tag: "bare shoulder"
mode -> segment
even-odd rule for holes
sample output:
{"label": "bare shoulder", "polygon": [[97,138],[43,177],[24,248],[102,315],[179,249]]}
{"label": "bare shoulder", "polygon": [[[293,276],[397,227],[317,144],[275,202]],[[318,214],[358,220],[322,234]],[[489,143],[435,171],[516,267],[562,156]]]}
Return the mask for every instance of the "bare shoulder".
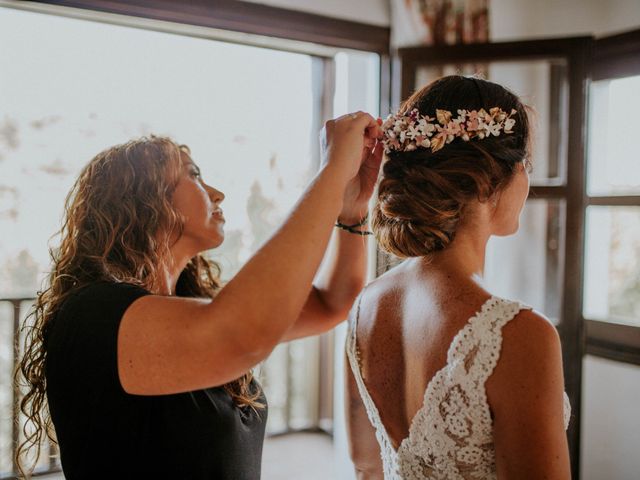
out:
{"label": "bare shoulder", "polygon": [[564,391],[560,337],[555,327],[544,315],[532,310],[522,310],[502,329],[502,345],[498,362],[494,371],[486,383],[488,397],[492,406],[498,407],[507,403],[512,403],[518,398],[539,398],[544,392],[551,394]]}
{"label": "bare shoulder", "polygon": [[360,315],[369,318],[376,312],[390,308],[396,308],[400,305],[404,290],[405,274],[403,264],[400,264],[371,281],[362,291],[359,299],[354,308],[358,308]]}
{"label": "bare shoulder", "polygon": [[555,327],[549,319],[542,314],[534,310],[527,309],[523,309],[509,322],[505,325],[502,331],[503,341],[503,356],[508,359],[513,358],[523,357],[531,358],[530,355],[535,357],[542,356],[547,356],[550,352],[560,348],[560,340],[559,335]]}
{"label": "bare shoulder", "polygon": [[564,385],[560,339],[554,325],[540,313],[529,310],[521,310],[503,329],[502,347],[496,368],[486,383],[486,391],[493,418],[493,434],[496,457],[496,467],[499,478],[538,479],[570,479],[570,472],[565,423]]}

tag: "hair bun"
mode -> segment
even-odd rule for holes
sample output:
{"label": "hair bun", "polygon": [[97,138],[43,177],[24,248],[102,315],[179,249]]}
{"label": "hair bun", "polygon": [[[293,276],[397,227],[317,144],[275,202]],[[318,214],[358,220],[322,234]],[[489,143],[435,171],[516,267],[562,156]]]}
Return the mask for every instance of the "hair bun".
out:
{"label": "hair bun", "polygon": [[379,186],[378,201],[375,206],[372,221],[372,228],[380,245],[384,250],[401,258],[423,256],[446,247],[452,241],[462,210],[462,205],[455,199],[442,194],[441,187],[443,180],[437,172],[424,165],[420,167],[414,166],[408,175],[406,171],[396,176],[388,174],[399,160],[389,160],[385,165],[385,175]]}

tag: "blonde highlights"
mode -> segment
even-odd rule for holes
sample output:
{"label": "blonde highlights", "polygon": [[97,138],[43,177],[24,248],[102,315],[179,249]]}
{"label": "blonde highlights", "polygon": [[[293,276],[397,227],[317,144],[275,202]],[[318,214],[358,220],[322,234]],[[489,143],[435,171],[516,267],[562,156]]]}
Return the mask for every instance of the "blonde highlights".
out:
{"label": "blonde highlights", "polygon": [[[183,228],[183,218],[171,205],[171,197],[181,175],[182,165],[181,155],[189,154],[188,148],[163,137],[145,137],[112,147],[100,153],[83,169],[68,195],[65,203],[63,224],[59,234],[59,248],[51,250],[52,268],[45,290],[38,293],[34,308],[28,319],[34,320],[32,326],[26,321],[22,328],[25,335],[25,349],[16,372],[16,383],[27,388],[19,407],[28,420],[22,430],[26,440],[18,446],[16,460],[22,474],[27,476],[20,462],[23,456],[35,448],[35,462],[39,458],[41,446],[46,436],[55,444],[55,435],[46,400],[46,378],[47,336],[51,322],[67,298],[85,286],[98,281],[134,284],[152,291],[161,276],[160,267],[170,256],[171,239],[179,238]],[[175,293],[184,296],[213,298],[221,287],[218,266],[200,254],[191,259],[179,278]],[[252,373],[248,373],[224,387],[238,407],[263,408],[259,400],[262,392],[251,389]]]}

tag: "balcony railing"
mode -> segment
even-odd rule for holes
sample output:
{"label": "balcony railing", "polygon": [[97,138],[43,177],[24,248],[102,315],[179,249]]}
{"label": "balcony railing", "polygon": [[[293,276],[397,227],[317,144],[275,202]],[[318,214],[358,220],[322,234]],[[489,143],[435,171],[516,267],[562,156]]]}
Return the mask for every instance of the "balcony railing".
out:
{"label": "balcony railing", "polygon": [[[0,421],[5,422],[11,421],[11,433],[10,448],[1,450],[2,464],[6,464],[9,454],[11,458],[11,471],[0,471],[0,480],[18,479],[18,470],[15,458],[16,449],[21,439],[22,424],[19,404],[21,397],[20,387],[13,381],[13,375],[18,365],[21,348],[20,323],[23,317],[23,313],[27,313],[32,307],[35,299],[31,297],[18,297],[16,298],[0,298],[0,307],[7,304],[11,305],[11,313],[9,319],[0,316],[0,322],[9,320],[12,339],[11,344],[7,342],[0,346],[0,348],[5,348],[11,350],[9,365],[0,365],[3,370],[7,367],[11,367],[11,415],[10,420],[3,416]],[[55,446],[46,440],[41,452],[41,458],[50,459],[43,465],[41,461],[38,468],[32,476],[37,476],[60,472],[61,470]],[[5,439],[1,442],[6,445]],[[9,388],[8,385],[1,388]]]}
{"label": "balcony railing", "polygon": [[[280,354],[271,359],[272,365],[263,366],[261,378],[267,388],[273,396],[273,400],[270,404],[270,417],[277,422],[271,424],[266,436],[278,436],[283,434],[301,431],[314,431],[331,430],[333,390],[332,386],[333,344],[332,334],[326,334],[321,337],[279,346]],[[10,385],[0,385],[2,389],[11,389],[11,418],[1,415],[0,422],[5,422],[0,429],[0,435],[6,435],[6,430],[11,432],[10,447],[6,448],[8,438],[0,438],[0,480],[18,479],[18,469],[15,460],[16,449],[23,437],[21,433],[24,417],[20,412],[19,403],[23,395],[19,387],[12,379],[18,365],[24,339],[21,336],[21,323],[33,307],[35,298],[29,297],[17,297],[15,298],[0,298],[0,309],[7,304],[11,306],[11,312],[8,316],[0,310],[0,322],[9,322],[11,344],[8,338],[1,338],[0,352],[10,350],[9,365],[3,365],[0,355],[0,371],[6,371],[11,368]],[[34,477],[61,472],[58,449],[47,438],[42,445],[41,456]],[[306,368],[299,355],[306,356],[312,354],[314,367]],[[5,470],[10,460],[11,470]],[[293,412],[306,412],[301,416]],[[6,428],[10,420],[11,428]]]}

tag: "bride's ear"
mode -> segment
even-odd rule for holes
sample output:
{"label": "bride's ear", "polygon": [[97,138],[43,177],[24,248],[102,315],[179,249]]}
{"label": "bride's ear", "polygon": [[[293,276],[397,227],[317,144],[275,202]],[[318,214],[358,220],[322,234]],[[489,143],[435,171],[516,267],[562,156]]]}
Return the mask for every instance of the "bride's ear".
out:
{"label": "bride's ear", "polygon": [[501,191],[497,190],[489,197],[488,202],[489,204],[492,208],[494,212],[498,207],[499,204]]}

